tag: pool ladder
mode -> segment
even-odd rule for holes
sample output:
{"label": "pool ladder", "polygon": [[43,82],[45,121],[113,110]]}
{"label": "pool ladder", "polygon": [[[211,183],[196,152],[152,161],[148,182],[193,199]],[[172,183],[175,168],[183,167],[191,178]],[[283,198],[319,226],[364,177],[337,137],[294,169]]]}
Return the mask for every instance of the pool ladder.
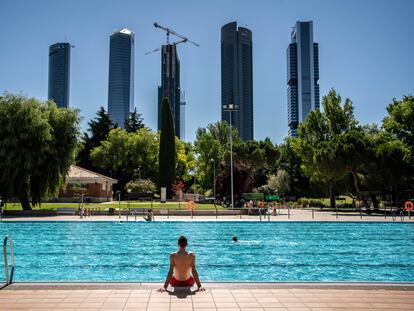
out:
{"label": "pool ladder", "polygon": [[[15,265],[14,260],[13,241],[10,235],[6,235],[3,242],[4,265],[5,267],[5,278],[6,286],[12,283]],[[7,252],[7,242],[9,241],[10,248],[11,264],[11,268],[10,279],[9,276],[8,255]]]}

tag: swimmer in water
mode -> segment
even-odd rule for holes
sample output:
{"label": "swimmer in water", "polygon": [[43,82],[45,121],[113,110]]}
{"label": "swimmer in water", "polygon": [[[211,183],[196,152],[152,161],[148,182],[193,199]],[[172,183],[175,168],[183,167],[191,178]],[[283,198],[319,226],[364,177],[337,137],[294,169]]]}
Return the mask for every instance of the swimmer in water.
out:
{"label": "swimmer in water", "polygon": [[234,242],[238,242],[238,237],[237,236],[233,236],[232,239]]}
{"label": "swimmer in water", "polygon": [[147,217],[144,217],[145,220],[150,222],[155,220],[153,212],[150,208],[147,213]]}

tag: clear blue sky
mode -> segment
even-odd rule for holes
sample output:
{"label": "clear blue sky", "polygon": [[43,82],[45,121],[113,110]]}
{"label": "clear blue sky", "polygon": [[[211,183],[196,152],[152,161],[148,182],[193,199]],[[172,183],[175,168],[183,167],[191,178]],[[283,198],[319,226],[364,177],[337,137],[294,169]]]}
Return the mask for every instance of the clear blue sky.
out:
{"label": "clear blue sky", "polygon": [[404,94],[414,93],[414,0],[396,0],[382,1],[378,0],[272,1],[247,1],[213,0],[207,1],[183,0],[165,1],[47,0],[38,1],[0,0],[0,91],[18,92],[43,99],[47,98],[48,46],[56,42],[67,40],[76,47],[72,51],[70,104],[82,111],[84,129],[88,120],[93,117],[100,106],[107,106],[109,35],[114,29],[127,27],[135,32],[135,105],[143,115],[146,125],[155,129],[157,117],[157,87],[160,82],[160,55],[156,53],[147,56],[143,54],[160,46],[165,40],[164,32],[153,28],[152,23],[156,21],[181,33],[200,44],[200,48],[187,44],[180,45],[179,52],[181,63],[181,84],[187,98],[186,125],[186,138],[192,140],[197,128],[220,119],[220,26],[233,20],[253,31],[254,113],[255,140],[268,137],[279,144],[287,134],[286,73],[286,49],[290,39],[291,26],[298,20],[314,20],[314,40],[319,43],[320,55],[320,86],[322,95],[333,87],[345,97],[349,97],[354,102],[358,119],[363,123],[380,123],[386,113],[385,106],[395,97],[399,98]]}

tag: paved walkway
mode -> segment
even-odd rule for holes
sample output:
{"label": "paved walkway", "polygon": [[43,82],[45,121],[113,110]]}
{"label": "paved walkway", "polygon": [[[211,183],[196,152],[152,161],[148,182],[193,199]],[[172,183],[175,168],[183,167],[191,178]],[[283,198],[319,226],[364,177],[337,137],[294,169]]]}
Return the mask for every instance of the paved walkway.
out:
{"label": "paved walkway", "polygon": [[384,289],[372,287],[364,288],[359,287],[333,288],[324,288],[313,286],[283,288],[275,285],[270,287],[258,288],[251,288],[247,284],[244,288],[239,286],[231,289],[226,288],[222,285],[212,287],[205,292],[192,293],[183,291],[179,293],[159,293],[155,288],[121,289],[85,289],[19,289],[13,290],[13,286],[0,290],[0,311],[21,310],[46,311],[50,310],[61,311],[79,310],[88,311],[108,310],[119,311],[139,310],[156,311],[188,311],[192,310],[207,311],[211,310],[232,311],[236,310],[249,311],[276,311],[287,310],[291,311],[314,310],[328,311],[333,310],[384,310],[414,310],[414,288],[394,288]]}
{"label": "paved walkway", "polygon": [[[251,216],[243,215],[240,217],[239,215],[213,216],[199,216],[195,215],[192,219],[190,215],[186,216],[155,216],[155,221],[170,221],[168,220],[177,221],[260,221],[342,221],[365,221],[410,222],[414,222],[414,215],[412,215],[411,220],[407,215],[402,221],[400,217],[394,219],[388,215],[386,218],[382,215],[368,215],[364,214],[360,215],[358,212],[350,213],[344,213],[338,212],[338,216],[335,212],[328,212],[317,210],[309,210],[293,209],[289,211],[282,209],[277,216]],[[64,216],[27,217],[8,217],[3,219],[6,221],[57,221],[61,220],[72,221],[127,221],[127,216],[122,215],[120,219],[118,215],[106,216],[90,216],[82,219],[78,216],[62,215]],[[128,218],[129,221],[135,221],[135,217],[131,215]],[[144,221],[141,216],[137,216],[137,221]]]}

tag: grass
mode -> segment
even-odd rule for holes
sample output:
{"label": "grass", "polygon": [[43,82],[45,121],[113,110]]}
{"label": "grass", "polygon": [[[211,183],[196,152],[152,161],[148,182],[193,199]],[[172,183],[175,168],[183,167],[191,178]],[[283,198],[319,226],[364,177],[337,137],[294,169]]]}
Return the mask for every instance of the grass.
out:
{"label": "grass", "polygon": [[[55,210],[59,208],[78,208],[80,203],[42,203],[41,205],[33,208],[33,210],[47,210],[51,211]],[[157,201],[154,201],[152,207],[154,209],[187,209],[185,201],[180,204],[177,202],[173,202],[161,203]],[[109,203],[84,203],[84,207],[89,208],[99,208],[100,210],[104,210],[110,208],[118,208],[119,206],[118,201],[114,201]],[[146,209],[151,208],[151,201],[129,201],[129,208],[139,208]],[[214,210],[215,208],[214,204],[197,204],[195,209],[202,210]],[[22,210],[20,203],[7,203],[6,210]],[[345,196],[340,196],[341,198],[345,198],[345,200],[337,200],[336,203],[339,204],[352,204],[352,198]],[[330,205],[329,198],[320,198],[325,208],[329,208]],[[120,207],[124,209],[128,208],[128,201],[121,201]],[[217,209],[225,209],[221,206],[217,205]]]}
{"label": "grass", "polygon": [[[47,210],[51,211],[55,210],[59,208],[78,208],[80,203],[43,203],[39,206],[33,207],[33,210]],[[86,208],[99,208],[100,210],[104,210],[110,208],[118,208],[119,206],[122,208],[128,208],[128,202],[122,200],[120,204],[116,201],[109,203],[85,203],[84,206]],[[177,202],[166,202],[168,203],[153,202],[152,208],[155,209],[187,209],[185,201],[180,204]],[[149,201],[144,202],[136,201],[131,201],[129,204],[129,208],[139,208],[146,209],[151,208],[151,202]],[[21,203],[8,203],[4,210],[22,210]],[[215,209],[214,204],[197,204],[196,209],[204,210]],[[218,205],[217,206],[218,209],[222,209],[224,208]]]}

